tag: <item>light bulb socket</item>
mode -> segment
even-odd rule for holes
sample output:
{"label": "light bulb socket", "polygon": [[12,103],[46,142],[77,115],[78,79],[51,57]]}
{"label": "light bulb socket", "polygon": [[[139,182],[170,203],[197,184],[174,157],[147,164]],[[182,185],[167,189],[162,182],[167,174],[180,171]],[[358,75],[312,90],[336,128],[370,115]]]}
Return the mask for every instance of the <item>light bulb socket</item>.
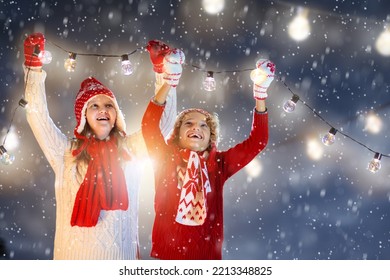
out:
{"label": "light bulb socket", "polygon": [[295,94],[294,94],[291,99],[292,102],[297,103],[299,99],[299,96]]}
{"label": "light bulb socket", "polygon": [[382,156],[383,155],[379,153],[375,153],[374,158],[374,159],[379,160],[381,160]]}
{"label": "light bulb socket", "polygon": [[39,45],[38,44],[34,46],[33,56],[37,56],[38,57],[41,51]]}
{"label": "light bulb socket", "polygon": [[337,133],[337,129],[336,129],[332,127],[329,131],[330,134],[335,135]]}
{"label": "light bulb socket", "polygon": [[19,106],[23,107],[21,108],[26,108],[26,107],[28,103],[25,99],[21,98],[23,99],[20,99],[18,105],[19,103]]}
{"label": "light bulb socket", "polygon": [[123,54],[121,57],[122,61],[130,60],[129,59],[129,58],[127,54]]}
{"label": "light bulb socket", "polygon": [[75,60],[77,55],[76,53],[70,52],[69,55],[69,59],[71,59]]}
{"label": "light bulb socket", "polygon": [[1,145],[0,148],[0,155],[2,155],[6,153],[7,153],[7,151],[3,145]]}
{"label": "light bulb socket", "polygon": [[214,72],[212,71],[207,71],[207,77],[211,77],[212,79]]}

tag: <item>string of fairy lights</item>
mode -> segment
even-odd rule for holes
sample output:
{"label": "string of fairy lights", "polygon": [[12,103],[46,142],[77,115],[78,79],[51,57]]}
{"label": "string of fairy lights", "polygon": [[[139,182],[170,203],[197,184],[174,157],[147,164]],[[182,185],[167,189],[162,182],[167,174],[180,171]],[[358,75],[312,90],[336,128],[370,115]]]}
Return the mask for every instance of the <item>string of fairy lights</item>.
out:
{"label": "string of fairy lights", "polygon": [[[373,158],[368,164],[368,170],[375,173],[381,168],[381,161],[382,157],[390,157],[389,155],[376,151],[359,141],[338,129],[334,126],[322,116],[311,106],[290,88],[281,78],[277,76],[277,81],[281,82],[286,89],[291,93],[292,97],[283,104],[283,110],[287,113],[292,113],[295,109],[298,102],[300,102],[322,121],[327,124],[330,128],[329,132],[322,137],[322,143],[327,146],[332,145],[336,139],[336,133],[338,133],[349,139],[368,150],[374,154]],[[82,56],[107,57],[121,58],[121,67],[123,75],[133,75],[134,69],[130,60],[129,57],[139,51],[145,49],[145,47],[140,47],[129,53],[121,54],[120,55],[116,54],[111,55],[95,53],[79,53],[67,50],[60,46],[47,40],[51,44],[69,54],[64,63],[64,67],[67,72],[74,72],[77,64],[77,57]],[[2,163],[6,165],[12,164],[16,157],[8,152],[5,147],[8,134],[10,131],[14,117],[18,108],[25,108],[29,105],[23,98],[19,100],[18,105],[13,111],[11,119],[2,144],[0,147],[0,158]],[[205,91],[211,92],[216,90],[216,86],[217,84],[213,74],[216,74],[235,72],[241,72],[254,70],[253,68],[233,70],[215,71],[204,69],[196,65],[191,66],[198,70],[205,72],[205,77],[202,84]],[[36,47],[33,54],[41,60],[43,64],[49,64],[52,60],[52,56],[49,50],[40,51],[38,46]],[[26,80],[28,79],[29,69],[26,75]]]}

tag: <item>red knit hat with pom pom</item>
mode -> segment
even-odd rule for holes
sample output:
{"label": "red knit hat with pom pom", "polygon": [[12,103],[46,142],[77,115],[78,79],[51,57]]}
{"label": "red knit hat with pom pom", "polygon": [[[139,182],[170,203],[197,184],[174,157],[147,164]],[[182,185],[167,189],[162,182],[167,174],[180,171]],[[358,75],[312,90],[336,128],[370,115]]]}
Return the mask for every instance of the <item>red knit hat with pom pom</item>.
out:
{"label": "red knit hat with pom pom", "polygon": [[121,132],[125,134],[126,128],[126,124],[122,113],[119,107],[116,99],[112,91],[106,87],[99,81],[93,77],[89,77],[82,82],[78,93],[76,97],[74,109],[75,114],[76,118],[77,124],[74,130],[74,133],[77,138],[81,138],[80,135],[83,130],[84,130],[86,122],[86,111],[87,105],[90,100],[98,95],[106,95],[111,99],[113,103],[117,113],[117,117],[115,125]]}

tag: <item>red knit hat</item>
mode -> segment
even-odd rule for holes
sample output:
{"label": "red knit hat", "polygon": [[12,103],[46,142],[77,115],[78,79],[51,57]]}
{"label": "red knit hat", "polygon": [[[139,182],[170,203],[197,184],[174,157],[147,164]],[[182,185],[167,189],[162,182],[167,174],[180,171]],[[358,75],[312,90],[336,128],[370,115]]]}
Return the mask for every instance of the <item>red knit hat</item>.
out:
{"label": "red knit hat", "polygon": [[76,97],[74,109],[75,114],[76,118],[77,124],[74,130],[74,133],[77,138],[81,138],[80,135],[84,129],[86,122],[86,117],[85,115],[88,102],[93,98],[98,95],[102,94],[107,96],[111,99],[113,103],[117,113],[117,117],[115,125],[121,132],[125,133],[126,129],[126,124],[122,113],[119,107],[113,92],[103,85],[103,84],[93,77],[89,77],[82,82],[80,89]]}

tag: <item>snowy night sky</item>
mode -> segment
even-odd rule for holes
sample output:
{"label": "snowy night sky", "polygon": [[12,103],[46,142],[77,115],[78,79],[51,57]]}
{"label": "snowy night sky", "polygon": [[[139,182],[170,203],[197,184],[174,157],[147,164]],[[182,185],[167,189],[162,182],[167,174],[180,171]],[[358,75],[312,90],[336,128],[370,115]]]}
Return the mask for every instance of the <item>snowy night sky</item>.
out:
{"label": "snowy night sky", "polygon": [[[253,69],[258,58],[268,58],[276,64],[277,77],[269,89],[267,104],[269,115],[270,137],[268,146],[252,163],[229,180],[225,186],[224,206],[225,234],[223,259],[390,259],[390,128],[387,122],[390,116],[390,55],[388,38],[387,56],[376,49],[376,40],[390,22],[390,2],[383,0],[278,1],[244,0],[226,0],[223,9],[217,14],[209,13],[201,1],[113,0],[0,0],[0,140],[9,153],[16,156],[13,165],[0,164],[0,247],[9,259],[52,259],[55,218],[54,174],[33,136],[22,108],[15,110],[24,91],[22,64],[24,60],[23,43],[25,36],[33,32],[43,32],[47,38],[46,49],[52,53],[53,61],[43,67],[47,71],[46,88],[50,116],[64,133],[72,137],[75,124],[73,109],[74,98],[82,80],[93,75],[114,91],[125,115],[129,133],[137,131],[147,104],[154,91],[154,76],[148,53],[142,49],[150,39],[158,39],[185,52],[186,62],[178,89],[178,108],[199,107],[219,113],[221,123],[221,140],[219,148],[224,150],[246,138],[250,130],[254,102],[248,69]],[[146,168],[140,199],[139,233],[142,259],[149,259],[153,214],[153,189],[150,168]],[[135,51],[129,58],[136,68],[132,76],[122,76],[119,57],[86,56],[78,55],[75,73],[66,72],[63,65],[69,51],[87,54],[123,54]],[[305,7],[311,30],[307,39],[296,41],[290,36],[288,27],[300,9]],[[209,93],[202,88],[205,70],[216,71],[217,90]],[[309,107],[299,101],[293,113],[284,112],[283,103],[292,97],[296,93]],[[320,138],[330,130],[329,123],[338,130],[334,145],[324,146]],[[366,169],[376,152],[382,153],[382,168],[375,174]]]}

